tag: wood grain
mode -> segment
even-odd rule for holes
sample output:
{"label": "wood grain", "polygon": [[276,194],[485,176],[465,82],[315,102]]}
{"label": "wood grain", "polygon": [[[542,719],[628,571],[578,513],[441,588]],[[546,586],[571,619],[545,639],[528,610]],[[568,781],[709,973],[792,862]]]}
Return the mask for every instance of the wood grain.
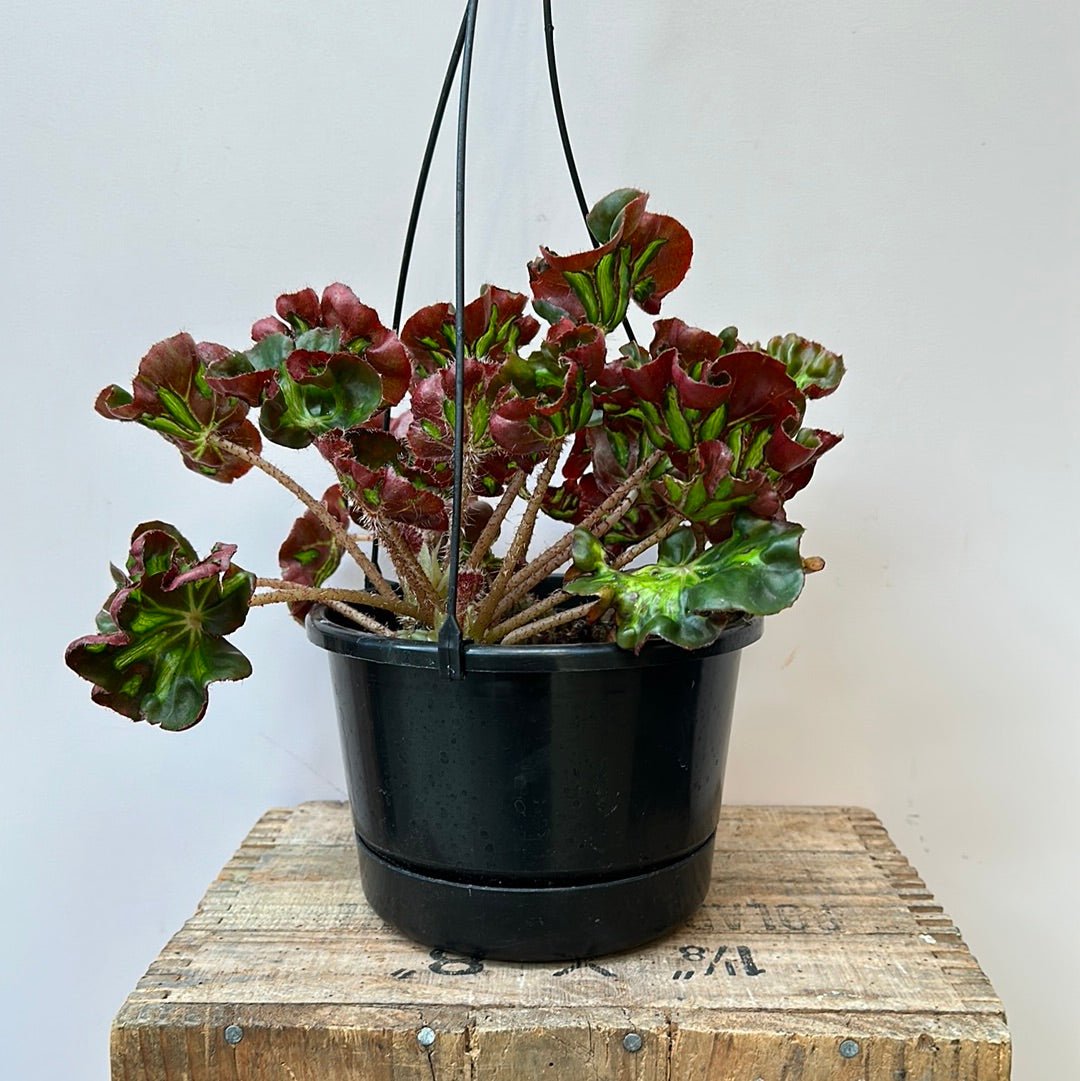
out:
{"label": "wood grain", "polygon": [[[721,815],[712,889],[702,910],[681,929],[644,949],[584,963],[531,965],[473,961],[424,949],[401,938],[369,910],[360,889],[348,808],[335,802],[268,811],[211,887],[198,910],[156,959],[117,1015],[112,1034],[113,1081],[507,1081],[537,1078],[663,1081],[998,1081],[1009,1078],[1010,1041],[1001,1004],[953,925],[871,812],[853,808],[729,807]],[[641,1036],[641,1049],[630,1053],[622,1043],[628,1032]],[[429,1049],[415,1038],[425,1025],[437,1034]],[[239,1043],[225,1040],[226,1027],[239,1025]]]}

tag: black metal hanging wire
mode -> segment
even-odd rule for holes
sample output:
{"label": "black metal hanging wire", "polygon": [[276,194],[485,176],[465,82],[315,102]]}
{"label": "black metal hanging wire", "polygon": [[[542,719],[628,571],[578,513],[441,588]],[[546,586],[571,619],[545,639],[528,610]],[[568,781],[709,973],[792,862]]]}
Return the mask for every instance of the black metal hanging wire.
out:
{"label": "black metal hanging wire", "polygon": [[447,614],[438,635],[439,664],[443,674],[454,681],[464,676],[464,642],[457,615],[463,491],[465,350],[465,257],[466,159],[468,106],[476,14],[479,0],[469,0],[461,65],[456,154],[455,271],[455,396],[453,470],[454,474],[449,559]]}
{"label": "black metal hanging wire", "polygon": [[[455,394],[453,467],[454,473],[451,514],[447,614],[438,634],[439,668],[450,679],[461,679],[465,674],[463,637],[457,616],[463,492],[465,337],[464,319],[465,299],[465,173],[469,90],[478,0],[469,0],[456,38],[432,122],[416,186],[400,264],[392,328],[399,332],[405,291],[418,222],[430,170],[455,74],[461,64],[456,153],[455,261]],[[546,53],[552,98],[563,151],[579,208],[593,247],[600,245],[588,224],[589,211],[574,158],[564,114],[555,55],[551,0],[543,0]],[[630,343],[637,341],[627,318],[622,323]],[[378,541],[373,542],[373,559],[378,566]],[[384,417],[384,428],[389,427],[389,410]]]}
{"label": "black metal hanging wire", "polygon": [[[591,242],[594,248],[600,246],[600,242],[593,232],[588,222],[589,208],[580,180],[570,141],[564,113],[557,69],[554,41],[554,26],[552,18],[551,0],[544,0],[543,5],[546,50],[548,71],[554,109],[564,155],[579,208]],[[636,344],[636,339],[628,318],[624,317],[622,325],[629,341]]]}
{"label": "black metal hanging wire", "polygon": [[394,308],[392,327],[396,334],[400,329],[404,297],[418,222],[432,162],[448,101],[464,46],[468,22],[468,8],[462,17],[458,32],[441,88],[425,149],[415,190],[401,258]]}
{"label": "black metal hanging wire", "polygon": [[[410,267],[415,238],[428,179],[446,108],[464,46],[468,17],[468,8],[462,18],[440,92],[424,152],[416,185],[400,262],[392,324],[395,334],[400,331],[405,291]],[[377,570],[379,566],[379,543],[376,535],[372,544],[372,560]],[[388,408],[383,416],[383,431],[389,430],[391,416]]]}

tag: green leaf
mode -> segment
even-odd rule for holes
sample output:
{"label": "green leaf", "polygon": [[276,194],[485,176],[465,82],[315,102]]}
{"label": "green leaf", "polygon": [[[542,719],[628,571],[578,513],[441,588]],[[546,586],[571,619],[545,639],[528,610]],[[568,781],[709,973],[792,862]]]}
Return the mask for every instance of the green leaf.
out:
{"label": "green leaf", "polygon": [[791,605],[801,592],[804,576],[798,545],[803,531],[800,525],[757,518],[745,512],[735,516],[732,537],[696,556],[694,538],[689,529],[678,530],[662,544],[657,564],[623,572],[607,565],[599,541],[584,530],[575,531],[573,549],[576,569],[583,574],[563,584],[567,592],[579,595],[597,595],[615,606],[617,643],[624,648],[640,650],[651,634],[687,649],[701,648],[716,640],[725,623],[715,618],[720,613],[743,612],[755,615],[773,614]]}
{"label": "green leaf", "polygon": [[188,469],[228,484],[251,469],[248,462],[220,451],[215,436],[221,436],[256,453],[262,448],[258,432],[247,418],[248,402],[207,381],[207,363],[227,357],[229,350],[206,342],[196,344],[189,334],[180,334],[153,345],[141,362],[130,393],[117,385],[103,388],[94,406],[98,413],[110,419],[136,422],[158,433],[178,448]]}
{"label": "green leaf", "polygon": [[831,352],[819,344],[794,334],[790,334],[774,337],[760,350],[784,363],[788,374],[795,382],[798,388],[811,398],[823,397],[838,387],[845,372],[842,356]]}
{"label": "green leaf", "polygon": [[[278,378],[278,394],[263,403],[260,415],[260,427],[266,437],[279,445],[295,448],[307,447],[319,436],[333,429],[346,430],[360,426],[377,410],[383,400],[382,383],[378,374],[366,360],[348,353],[324,353],[297,349],[289,355]],[[301,337],[327,332],[314,330]]]}
{"label": "green leaf", "polygon": [[[297,335],[295,339],[295,349],[332,354],[340,351],[342,334],[340,328],[330,328],[316,327]],[[351,352],[355,355],[355,351],[349,350]]]}
{"label": "green leaf", "polygon": [[95,685],[91,699],[135,720],[141,719],[170,730],[182,730],[196,724],[206,712],[210,682],[243,679],[251,673],[250,661],[224,638],[244,623],[255,584],[255,576],[230,563],[235,546],[217,545],[203,561],[176,528],[160,521],[140,525],[133,534],[126,577],[106,602],[106,610],[98,619],[99,633],[76,640],[68,648],[65,659],[69,667]]}
{"label": "green leaf", "polygon": [[764,519],[748,514],[740,514],[735,517],[732,536],[725,541],[706,550],[693,564],[703,573],[700,581],[688,589],[687,602],[695,610],[738,610],[757,615],[773,614],[790,606],[800,594],[805,579],[798,545],[804,530],[797,524]]}
{"label": "green leaf", "polygon": [[677,530],[668,537],[658,546],[658,564],[669,566],[684,564],[693,559],[696,549],[696,543],[692,530],[688,528],[682,528]]}
{"label": "green leaf", "polygon": [[582,529],[575,529],[572,535],[572,555],[576,570],[584,572],[593,572],[605,566],[603,547],[599,540],[586,530]]}
{"label": "green leaf", "polygon": [[243,353],[235,356],[245,358],[253,371],[273,370],[277,371],[294,348],[293,340],[284,334],[275,334],[268,336],[257,343],[250,349]]}
{"label": "green leaf", "polygon": [[599,244],[604,244],[616,233],[618,217],[628,205],[643,194],[638,189],[624,188],[615,190],[601,198],[591,209],[586,219],[588,227]]}

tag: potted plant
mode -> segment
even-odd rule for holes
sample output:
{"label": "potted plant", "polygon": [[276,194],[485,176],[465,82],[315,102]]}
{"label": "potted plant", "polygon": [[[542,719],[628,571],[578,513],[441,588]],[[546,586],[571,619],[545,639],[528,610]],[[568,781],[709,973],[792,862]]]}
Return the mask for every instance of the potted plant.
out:
{"label": "potted plant", "polygon": [[[305,506],[281,545],[279,574],[261,578],[233,563],[235,546],[219,544],[202,557],[172,524],[138,525],[94,633],[69,645],[66,663],[94,685],[94,701],[168,730],[184,730],[203,718],[210,682],[246,678],[251,664],[228,639],[253,608],[282,603],[330,655],[364,886],[374,907],[406,932],[432,945],[516,960],[583,956],[628,947],[663,932],[697,907],[708,883],[740,648],[761,635],[761,617],[790,606],[821,561],[800,556],[801,529],[784,510],[839,436],[803,426],[807,402],[834,391],[845,371],[840,356],[793,334],[747,344],[731,326],[712,333],[666,317],[655,322],[651,342],[609,346],[632,303],[653,316],[689,269],[693,242],[678,220],[648,210],[645,193],[623,188],[600,199],[588,217],[596,248],[565,257],[545,248],[528,267],[534,318],[525,295],[487,285],[464,310],[463,510],[455,614],[465,640],[463,679],[448,679],[437,642],[447,609],[454,460],[455,311],[446,303],[421,308],[395,334],[343,284],[282,295],[273,315],[254,323],[251,347],[236,350],[178,334],[151,347],[129,389],[110,385],[96,400],[99,414],[151,428],[177,447],[186,467],[228,485],[256,469],[286,487]],[[264,440],[290,451],[313,447],[331,469],[333,482],[318,499],[261,454]],[[566,525],[560,538],[536,553],[530,545],[540,514]],[[367,581],[362,591],[328,581],[344,559],[358,563]],[[385,575],[361,543],[374,538],[397,574]]]}

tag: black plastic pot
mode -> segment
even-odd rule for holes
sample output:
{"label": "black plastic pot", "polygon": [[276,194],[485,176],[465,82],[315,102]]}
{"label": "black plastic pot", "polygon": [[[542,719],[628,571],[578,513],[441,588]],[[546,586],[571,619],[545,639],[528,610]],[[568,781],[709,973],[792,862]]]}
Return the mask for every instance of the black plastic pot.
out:
{"label": "black plastic pot", "polygon": [[526,961],[583,958],[630,948],[658,936],[688,917],[702,901],[708,887],[741,647],[761,637],[761,619],[732,624],[712,647],[690,653],[661,642],[648,643],[638,657],[613,645],[466,647],[466,678],[452,682],[439,672],[436,645],[368,635],[318,607],[308,616],[308,638],[329,652],[364,890],[375,911],[406,934],[424,944],[475,956]]}

